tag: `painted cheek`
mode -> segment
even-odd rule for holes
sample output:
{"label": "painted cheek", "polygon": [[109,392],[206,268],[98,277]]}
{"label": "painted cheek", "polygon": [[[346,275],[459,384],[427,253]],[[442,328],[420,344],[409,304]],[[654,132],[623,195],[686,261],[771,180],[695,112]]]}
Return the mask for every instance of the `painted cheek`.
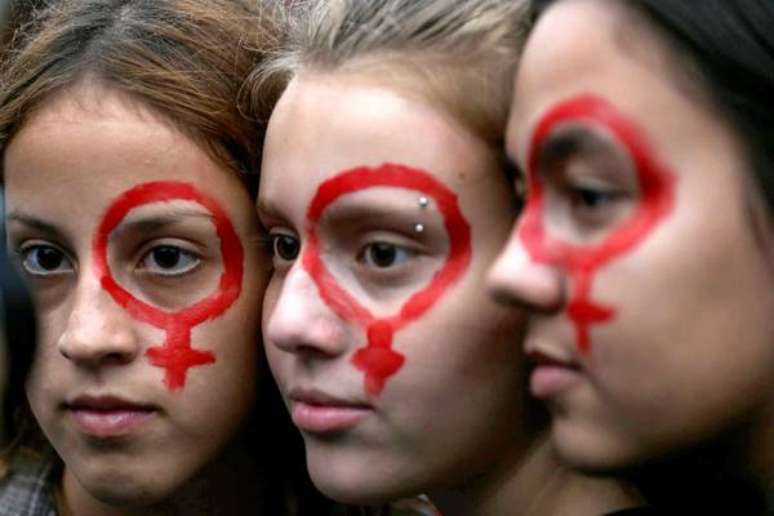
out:
{"label": "painted cheek", "polygon": [[[395,164],[385,164],[376,168],[360,167],[343,172],[321,184],[307,211],[307,243],[302,259],[302,264],[314,281],[323,300],[340,318],[354,322],[363,328],[367,341],[366,346],[357,350],[352,359],[354,366],[365,374],[364,383],[366,392],[372,395],[380,394],[388,378],[398,372],[406,359],[392,348],[393,335],[406,325],[418,319],[430,309],[467,269],[471,261],[470,227],[460,211],[456,195],[426,172]],[[409,298],[395,315],[377,319],[337,282],[322,261],[319,251],[319,243],[316,227],[325,209],[342,196],[375,187],[393,187],[416,191],[434,199],[443,218],[450,244],[449,254],[442,268],[435,273],[429,285]]]}
{"label": "painted cheek", "polygon": [[[591,95],[581,95],[562,102],[550,109],[537,125],[532,138],[528,159],[528,199],[518,233],[532,259],[537,262],[550,264],[563,268],[570,277],[573,287],[573,294],[566,307],[566,311],[576,330],[576,344],[581,352],[588,352],[590,345],[590,325],[610,322],[616,315],[615,308],[595,303],[591,298],[594,275],[613,259],[631,253],[671,211],[674,203],[674,174],[657,160],[641,130],[604,99]],[[574,123],[601,127],[610,133],[629,153],[635,166],[639,187],[640,202],[629,219],[619,226],[602,243],[592,246],[573,245],[551,237],[545,229],[543,185],[538,168],[539,151],[542,145],[558,125]]]}
{"label": "painted cheek", "polygon": [[[204,322],[220,316],[239,298],[242,286],[244,262],[243,247],[227,215],[215,200],[201,193],[188,183],[168,181],[142,183],[121,194],[108,208],[98,228],[93,241],[93,249],[95,257],[95,269],[102,286],[134,319],[165,331],[165,340],[161,345],[149,348],[145,354],[151,364],[165,370],[164,384],[172,391],[182,388],[185,384],[187,373],[190,368],[216,362],[213,352],[199,350],[191,348],[191,329]],[[216,292],[190,306],[175,312],[163,311],[136,298],[115,281],[108,266],[107,255],[108,240],[111,233],[133,209],[151,203],[176,201],[177,200],[191,201],[201,205],[212,215],[217,235],[220,241],[223,269]]]}

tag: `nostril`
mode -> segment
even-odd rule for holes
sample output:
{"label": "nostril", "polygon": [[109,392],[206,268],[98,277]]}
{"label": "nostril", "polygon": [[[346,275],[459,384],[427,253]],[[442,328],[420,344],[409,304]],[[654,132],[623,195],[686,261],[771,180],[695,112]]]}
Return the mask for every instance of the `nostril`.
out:
{"label": "nostril", "polygon": [[506,289],[499,287],[491,287],[490,290],[491,297],[498,303],[507,306],[519,307],[524,306],[524,303],[520,301],[516,298]]}

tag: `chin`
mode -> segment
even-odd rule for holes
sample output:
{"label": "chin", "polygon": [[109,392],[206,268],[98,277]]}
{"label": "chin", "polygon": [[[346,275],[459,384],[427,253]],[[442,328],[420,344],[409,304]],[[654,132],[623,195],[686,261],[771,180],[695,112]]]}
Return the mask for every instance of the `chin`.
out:
{"label": "chin", "polygon": [[307,465],[312,482],[326,496],[338,502],[354,505],[377,505],[417,493],[409,489],[403,475],[395,475],[400,469],[385,467],[385,460],[370,459],[359,454],[343,454],[319,453],[307,447]]}
{"label": "chin", "polygon": [[131,485],[108,485],[103,481],[95,485],[84,486],[89,493],[96,499],[103,503],[113,507],[130,508],[139,508],[152,506],[166,499],[166,493],[159,492],[158,487],[143,486],[135,484]]}
{"label": "chin", "polygon": [[116,508],[141,508],[153,506],[166,500],[173,494],[175,485],[147,473],[132,474],[131,472],[112,470],[108,471],[91,471],[86,474],[79,474],[73,471],[77,480],[86,491],[93,497],[103,503]]}
{"label": "chin", "polygon": [[620,436],[594,428],[585,428],[573,427],[568,424],[554,421],[551,430],[551,442],[554,450],[559,459],[573,469],[588,475],[597,476],[604,476],[617,475],[637,467],[645,460],[642,451],[637,449],[634,443]]}

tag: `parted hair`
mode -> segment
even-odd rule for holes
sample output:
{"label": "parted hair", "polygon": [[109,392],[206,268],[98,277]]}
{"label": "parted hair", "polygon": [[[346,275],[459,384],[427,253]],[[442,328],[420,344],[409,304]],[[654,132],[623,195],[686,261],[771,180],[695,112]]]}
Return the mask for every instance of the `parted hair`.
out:
{"label": "parted hair", "polygon": [[492,145],[500,145],[507,117],[513,72],[530,24],[530,9],[528,0],[311,0],[288,4],[283,17],[283,39],[277,52],[253,74],[246,89],[252,98],[250,104],[255,112],[262,113],[267,110],[266,103],[273,104],[293,77],[302,71],[365,74],[396,86],[413,88]]}
{"label": "parted hair", "polygon": [[254,171],[264,124],[260,113],[252,113],[257,120],[248,119],[238,103],[239,91],[245,78],[276,40],[270,16],[259,11],[260,2],[252,0],[46,0],[11,36],[0,63],[0,154],[4,152],[9,142],[31,114],[54,95],[90,80],[128,94],[163,117],[210,153],[215,160],[235,170]]}

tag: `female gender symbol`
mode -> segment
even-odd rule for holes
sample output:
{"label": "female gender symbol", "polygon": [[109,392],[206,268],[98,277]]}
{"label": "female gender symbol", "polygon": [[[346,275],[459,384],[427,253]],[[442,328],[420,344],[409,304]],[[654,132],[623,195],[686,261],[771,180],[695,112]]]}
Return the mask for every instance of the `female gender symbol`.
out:
{"label": "female gender symbol", "polygon": [[[575,292],[567,307],[568,318],[576,325],[577,344],[582,353],[589,349],[589,325],[610,320],[615,314],[614,309],[592,302],[590,296],[593,276],[600,267],[615,257],[635,247],[672,210],[674,175],[654,158],[646,139],[638,129],[605,100],[591,95],[581,95],[559,104],[549,111],[539,123],[532,138],[528,160],[528,197],[518,233],[532,259],[539,262],[559,265],[567,270],[574,282]],[[592,246],[574,245],[554,239],[547,235],[543,223],[543,187],[538,168],[540,147],[558,124],[582,122],[606,128],[629,152],[634,162],[639,184],[641,199],[632,217],[612,232],[602,243]]]}
{"label": "female gender symbol", "polygon": [[[354,366],[365,373],[365,389],[374,396],[380,393],[387,378],[396,373],[404,363],[404,357],[391,349],[393,334],[426,312],[461,275],[467,268],[471,260],[470,227],[459,209],[456,195],[427,173],[396,164],[385,164],[375,169],[360,167],[342,173],[322,183],[318,189],[307,211],[307,246],[302,258],[302,264],[316,284],[321,297],[341,318],[354,321],[364,328],[367,339],[366,347],[358,349],[352,359]],[[429,285],[409,298],[402,306],[397,314],[389,317],[377,319],[351,295],[339,285],[323,263],[319,253],[319,244],[316,227],[325,209],[342,196],[374,187],[394,187],[418,191],[435,199],[450,241],[449,253],[443,267],[435,273]]]}
{"label": "female gender symbol", "polygon": [[[149,348],[145,353],[152,365],[165,369],[165,383],[170,390],[180,389],[185,383],[187,370],[192,367],[215,362],[215,355],[209,351],[201,351],[191,348],[191,328],[223,313],[240,295],[243,275],[243,247],[228,217],[215,200],[200,193],[191,184],[171,181],[160,181],[143,183],[121,194],[109,207],[98,229],[93,242],[96,272],[101,284],[119,305],[125,308],[133,318],[166,331],[166,337],[163,345]],[[206,208],[212,215],[220,246],[224,269],[220,278],[218,291],[208,297],[188,307],[175,312],[166,312],[137,299],[115,281],[111,274],[107,259],[108,239],[111,233],[131,210],[143,205],[158,202],[169,202],[174,200],[192,201]]]}

